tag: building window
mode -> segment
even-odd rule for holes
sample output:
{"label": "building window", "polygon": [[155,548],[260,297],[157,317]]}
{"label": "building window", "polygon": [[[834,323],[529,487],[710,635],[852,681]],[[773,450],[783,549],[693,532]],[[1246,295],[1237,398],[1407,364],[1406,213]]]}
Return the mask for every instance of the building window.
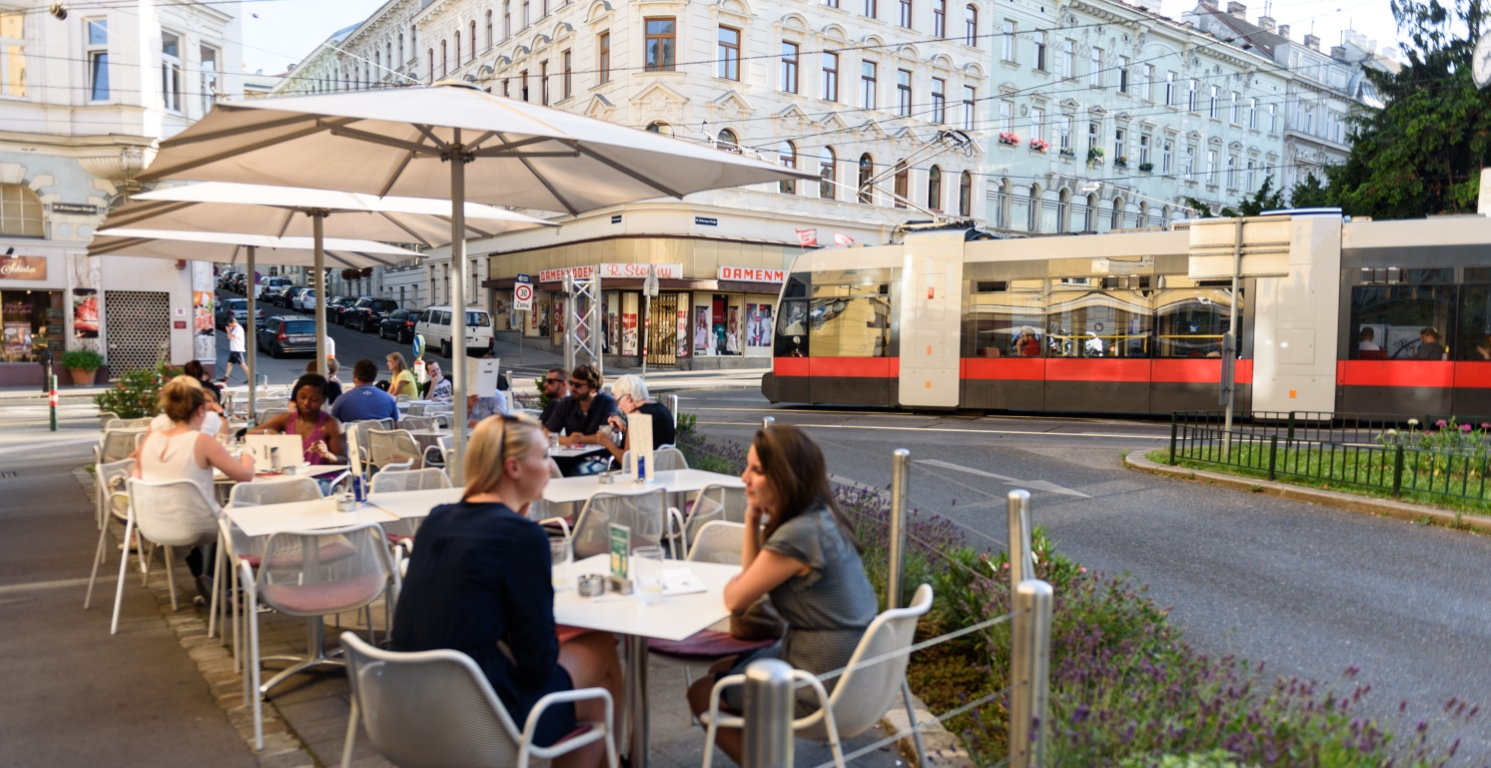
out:
{"label": "building window", "polygon": [[1071,191],[1063,189],[1059,193],[1057,205],[1057,227],[1056,231],[1059,233],[1065,233],[1069,231],[1071,215]]}
{"label": "building window", "polygon": [[[104,101],[110,99],[109,61],[107,27],[107,19],[85,19],[85,28],[87,35],[87,61],[89,80],[89,100],[94,101]],[[0,16],[0,23],[3,23],[4,16]]]}
{"label": "building window", "polygon": [[1227,160],[1226,172],[1227,178],[1227,188],[1234,191],[1237,187],[1236,171],[1237,157],[1233,156],[1229,156]]}
{"label": "building window", "polygon": [[1165,104],[1168,106],[1175,106],[1177,97],[1176,88],[1177,84],[1175,72],[1168,72],[1166,76],[1165,91]]}
{"label": "building window", "polygon": [[878,13],[877,0],[863,0],[863,15],[870,18],[878,18]]}
{"label": "building window", "polygon": [[1093,149],[1101,147],[1100,140],[1100,122],[1089,122],[1089,126],[1087,148],[1090,154]]}
{"label": "building window", "polygon": [[1187,108],[1189,112],[1198,113],[1198,100],[1199,96],[1198,83],[1196,79],[1189,80],[1189,87],[1187,101]]}
{"label": "building window", "polygon": [[646,31],[645,47],[646,54],[645,67],[646,71],[673,71],[675,67],[675,20],[671,17],[664,18],[649,18],[645,19]]}
{"label": "building window", "polygon": [[837,53],[824,51],[822,55],[821,98],[826,101],[834,102],[838,101],[839,89],[839,57]]}
{"label": "building window", "polygon": [[1011,102],[1005,101],[1000,101],[998,107],[998,129],[1000,133],[1013,133],[1013,114],[1014,106]]}
{"label": "building window", "polygon": [[398,58],[395,64],[395,68],[402,69],[407,62],[405,55],[404,35],[401,32],[398,36]]}
{"label": "building window", "polygon": [[1115,162],[1126,161],[1126,132],[1122,129],[1115,129],[1114,158]]}
{"label": "building window", "polygon": [[1030,138],[1031,141],[1040,140],[1044,141],[1046,137],[1045,128],[1045,114],[1043,109],[1031,109],[1031,123]]}
{"label": "building window", "polygon": [[836,199],[835,189],[836,171],[836,156],[831,147],[824,147],[820,154],[820,176],[819,197],[823,199]]}
{"label": "building window", "polygon": [[503,36],[504,40],[512,36],[512,24],[511,0],[504,0],[503,7],[503,16],[502,20],[503,28]]}
{"label": "building window", "polygon": [[1039,184],[1032,184],[1030,190],[1027,207],[1027,230],[1031,232],[1039,232],[1043,194]]}
{"label": "building window", "polygon": [[562,54],[563,73],[562,88],[563,98],[568,100],[572,95],[572,56],[570,50],[564,50]]}
{"label": "building window", "polygon": [[732,129],[722,129],[718,135],[716,147],[723,151],[739,154],[740,150],[739,141],[737,136]]}
{"label": "building window", "polygon": [[963,171],[960,175],[959,182],[958,216],[967,217],[971,216],[972,200],[972,178],[971,173],[967,171]]}
{"label": "building window", "polygon": [[946,38],[946,0],[933,0],[932,4],[933,14],[932,36],[938,38]]}
{"label": "building window", "polygon": [[1073,129],[1073,117],[1064,115],[1057,118],[1058,144],[1060,150],[1070,153],[1074,150],[1072,137]]}
{"label": "building window", "polygon": [[1095,47],[1091,49],[1090,68],[1090,85],[1093,87],[1103,87],[1104,83],[1103,70],[1103,53],[1101,49]]}
{"label": "building window", "polygon": [[1163,143],[1162,162],[1162,173],[1165,175],[1171,175],[1173,167],[1173,142],[1168,140]]}
{"label": "building window", "polygon": [[898,4],[899,14],[899,26],[910,30],[912,24],[912,0],[899,0]]}
{"label": "building window", "polygon": [[1215,119],[1218,117],[1218,105],[1219,87],[1215,85],[1211,85],[1209,91],[1209,104],[1208,117]]}
{"label": "building window", "polygon": [[1119,84],[1119,91],[1122,93],[1130,93],[1129,76],[1130,62],[1128,57],[1122,55],[1119,59],[1118,74]]}
{"label": "building window", "polygon": [[489,9],[485,15],[486,48],[490,50],[494,45],[494,29],[493,12]]}
{"label": "building window", "polygon": [[1044,33],[1040,33],[1040,37],[1035,40],[1035,69],[1038,71],[1047,71],[1047,48],[1045,40]]}
{"label": "building window", "polygon": [[1151,165],[1151,147],[1152,139],[1149,134],[1141,134],[1139,148],[1139,159],[1140,169],[1143,170],[1145,165]]}
{"label": "building window", "polygon": [[827,7],[836,8],[836,9],[840,7],[839,0],[824,0],[824,5]]}
{"label": "building window", "polygon": [[966,45],[973,46],[978,46],[978,11],[976,7],[970,4],[965,7],[965,20],[964,41]]}
{"label": "building window", "polygon": [[798,62],[799,47],[797,43],[782,41],[781,76],[780,90],[786,93],[791,93],[795,94],[799,92]]}
{"label": "building window", "polygon": [[1057,56],[1055,74],[1059,77],[1064,79],[1075,75],[1075,42],[1069,39],[1063,39],[1060,44]]}
{"label": "building window", "polygon": [[217,94],[219,81],[218,62],[218,51],[211,47],[203,46],[200,48],[201,64],[200,77],[202,114],[204,115],[211,109]]}
{"label": "building window", "polygon": [[1255,161],[1251,159],[1247,161],[1246,172],[1246,177],[1247,191],[1252,192],[1256,190],[1256,165]]}
{"label": "building window", "polygon": [[1115,198],[1112,203],[1110,225],[1110,230],[1123,229],[1125,204],[1122,198]]}
{"label": "building window", "polygon": [[1016,60],[1016,22],[1006,19],[1002,25],[1002,35],[1001,44],[1003,61],[1014,63]]}
{"label": "building window", "polygon": [[162,38],[162,92],[164,109],[178,113],[182,111],[181,94],[183,63],[181,57],[180,36],[163,30],[161,34]]}
{"label": "building window", "polygon": [[0,94],[13,97],[26,97],[27,90],[25,22],[26,10],[0,12],[0,46],[3,46],[3,56],[0,56]]}
{"label": "building window", "polygon": [[547,60],[540,63],[540,71],[539,75],[541,98],[541,105],[548,106],[550,102],[549,80],[548,71],[548,62]]}
{"label": "building window", "polygon": [[933,121],[939,124],[946,124],[945,91],[945,80],[940,78],[932,78],[932,115]]}
{"label": "building window", "polygon": [[[431,82],[433,82],[435,77],[434,54],[434,49],[430,48],[428,51],[428,67]],[[504,95],[506,95],[505,91]]]}
{"label": "building window", "polygon": [[1183,173],[1185,178],[1189,180],[1194,178],[1196,149],[1194,146],[1187,146],[1185,153]]}
{"label": "building window", "polygon": [[1207,160],[1205,172],[1206,184],[1210,186],[1216,186],[1216,180],[1215,172],[1216,166],[1216,151],[1209,150],[1207,154]]}
{"label": "building window", "polygon": [[459,69],[461,65],[461,35],[459,31],[453,33],[454,63],[456,68]]}
{"label": "building window", "polygon": [[[797,150],[795,144],[790,141],[783,141],[779,148],[779,162],[782,166],[793,169],[797,169]],[[796,179],[786,179],[779,182],[779,191],[784,194],[796,194]]]}
{"label": "building window", "polygon": [[859,202],[863,204],[873,204],[873,190],[871,183],[874,174],[873,169],[873,158],[868,153],[860,155],[858,166],[858,178],[857,185]]}
{"label": "building window", "polygon": [[941,212],[942,208],[942,173],[939,166],[933,165],[930,169],[928,175],[927,207],[932,211]]}
{"label": "building window", "polygon": [[666,136],[673,136],[673,131],[671,125],[663,121],[652,121],[646,128],[647,131]]}
{"label": "building window", "polygon": [[897,93],[897,114],[903,117],[910,117],[912,100],[911,77],[911,72],[907,70],[898,70]]}
{"label": "building window", "polygon": [[1256,97],[1252,97],[1249,103],[1248,126],[1250,130],[1258,130],[1258,111],[1259,99]]}
{"label": "building window", "polygon": [[529,70],[521,70],[520,77],[520,99],[525,102],[529,102]]}
{"label": "building window", "polygon": [[1269,116],[1269,132],[1271,135],[1277,133],[1277,105],[1270,105],[1268,110]]}
{"label": "building window", "polygon": [[442,40],[440,45],[441,51],[441,75],[443,79],[448,73],[448,52],[447,41]]}
{"label": "building window", "polygon": [[[45,237],[45,230],[43,216],[43,205],[39,196],[29,187],[23,184],[0,184],[0,235],[27,237]],[[18,26],[22,23],[18,20],[14,23]]]}
{"label": "building window", "polygon": [[1234,91],[1230,93],[1231,99],[1231,117],[1230,122],[1235,125],[1241,125],[1241,106],[1242,104],[1240,94]]}
{"label": "building window", "polygon": [[910,193],[909,189],[910,183],[909,169],[907,163],[903,160],[897,163],[894,178],[894,208],[906,208]]}
{"label": "building window", "polygon": [[740,30],[721,25],[718,30],[717,63],[717,77],[730,80],[739,81],[740,53],[741,37]]}
{"label": "building window", "polygon": [[972,86],[963,86],[963,110],[962,125],[964,130],[973,130],[974,126],[976,105],[977,100],[976,95],[976,89]]}
{"label": "building window", "polygon": [[1153,100],[1155,74],[1156,70],[1153,64],[1146,64],[1141,94],[1142,98],[1149,101]]}
{"label": "building window", "polygon": [[870,110],[876,109],[876,89],[877,63],[869,61],[862,61],[861,72],[861,105],[863,109]]}
{"label": "building window", "polygon": [[531,11],[531,0],[522,0],[521,7],[521,29],[526,29],[530,26],[531,20],[530,9]]}
{"label": "building window", "polygon": [[604,84],[610,82],[611,49],[609,32],[604,32],[599,35],[598,49],[599,47],[599,65],[598,69],[599,83]]}

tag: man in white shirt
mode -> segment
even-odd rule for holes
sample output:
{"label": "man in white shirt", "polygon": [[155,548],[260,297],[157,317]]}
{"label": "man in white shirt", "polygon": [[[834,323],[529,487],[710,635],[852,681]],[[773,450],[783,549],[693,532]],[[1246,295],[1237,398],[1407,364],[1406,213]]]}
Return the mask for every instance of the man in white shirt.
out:
{"label": "man in white shirt", "polygon": [[329,333],[325,337],[325,345],[326,351],[325,356],[328,358],[336,358],[336,350],[335,341]]}
{"label": "man in white shirt", "polygon": [[226,334],[229,344],[229,353],[225,373],[220,381],[226,383],[231,375],[235,363],[243,368],[247,377],[252,375],[245,361],[243,356],[246,351],[245,342],[245,332],[242,326],[238,325],[236,318],[230,316],[226,328]]}

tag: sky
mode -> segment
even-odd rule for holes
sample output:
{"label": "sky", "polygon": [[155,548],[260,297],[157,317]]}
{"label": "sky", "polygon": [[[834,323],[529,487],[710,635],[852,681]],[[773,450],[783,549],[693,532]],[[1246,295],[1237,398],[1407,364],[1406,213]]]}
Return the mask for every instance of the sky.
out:
{"label": "sky", "polygon": [[[289,64],[300,61],[337,30],[365,19],[382,5],[385,0],[252,0],[242,3],[245,25],[244,67],[249,74],[261,69],[267,75],[282,73]],[[1292,25],[1291,37],[1298,42],[1312,29],[1321,40],[1324,51],[1340,43],[1341,31],[1350,27],[1377,41],[1377,49],[1396,44],[1397,32],[1387,0],[1274,0],[1270,4],[1259,0],[1246,0],[1248,20],[1254,21],[1268,9],[1278,23]],[[1162,11],[1175,19],[1195,6],[1195,0],[1163,0]],[[1218,0],[1224,7],[1227,0]]]}

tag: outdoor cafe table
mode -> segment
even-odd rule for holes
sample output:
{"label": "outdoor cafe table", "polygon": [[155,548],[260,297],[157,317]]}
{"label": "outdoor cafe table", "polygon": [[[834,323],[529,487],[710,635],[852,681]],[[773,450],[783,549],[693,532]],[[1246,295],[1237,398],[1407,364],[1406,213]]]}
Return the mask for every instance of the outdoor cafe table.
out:
{"label": "outdoor cafe table", "polygon": [[[612,484],[600,484],[598,475],[551,479],[545,487],[543,499],[551,503],[582,503],[595,493],[602,491],[625,495],[648,492],[660,488],[669,493],[687,493],[696,492],[709,485],[716,484],[732,487],[744,487],[737,476],[690,469],[657,472],[654,483],[637,484],[631,475],[617,474]],[[459,502],[465,488],[453,488],[372,494],[368,502],[401,519],[424,518],[434,506]]]}
{"label": "outdoor cafe table", "polygon": [[650,714],[647,683],[648,639],[682,640],[730,616],[723,600],[723,591],[730,578],[740,573],[740,566],[705,562],[664,561],[664,567],[689,568],[703,583],[707,591],[685,595],[666,596],[656,605],[642,606],[635,595],[620,596],[609,593],[599,599],[578,596],[574,580],[585,574],[608,574],[610,567],[610,554],[600,554],[573,563],[567,569],[564,564],[554,565],[554,577],[567,579],[567,589],[554,595],[554,612],[556,624],[612,633],[621,636],[624,643],[626,663],[623,704],[631,713],[632,735],[630,754],[632,768],[647,768]]}
{"label": "outdoor cafe table", "polygon": [[277,533],[335,528],[368,523],[387,524],[399,520],[396,516],[377,506],[363,506],[351,512],[337,512],[335,496],[309,501],[239,507],[229,506],[223,511],[245,535],[251,537],[264,537]]}

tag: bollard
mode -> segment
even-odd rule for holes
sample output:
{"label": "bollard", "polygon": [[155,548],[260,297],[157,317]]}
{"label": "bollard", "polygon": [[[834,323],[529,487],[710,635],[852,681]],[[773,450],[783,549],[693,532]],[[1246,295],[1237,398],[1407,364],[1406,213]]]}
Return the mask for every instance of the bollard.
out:
{"label": "bollard", "polygon": [[1404,465],[1404,450],[1402,444],[1395,445],[1392,487],[1392,495],[1396,498],[1401,497],[1402,480]]}
{"label": "bollard", "polygon": [[675,394],[668,394],[666,398],[667,405],[673,418],[673,423],[675,428],[677,427],[679,414],[679,397]]}
{"label": "bollard", "polygon": [[794,707],[794,686],[791,665],[778,659],[764,659],[750,663],[745,671],[744,698],[744,723],[742,768],[792,768],[795,742],[793,727]]}
{"label": "bollard", "polygon": [[770,416],[765,416],[762,421],[762,430],[770,429],[775,424],[775,418]]}
{"label": "bollard", "polygon": [[1018,489],[1009,492],[1007,496],[1008,506],[1008,546],[1010,581],[1012,589],[1026,579],[1034,578],[1034,561],[1032,551],[1029,507],[1031,502],[1028,490]]}
{"label": "bollard", "polygon": [[1047,764],[1050,646],[1053,590],[1047,582],[1028,578],[1014,590],[1014,616],[1012,632],[1008,752],[1010,768],[1043,768]]}
{"label": "bollard", "polygon": [[[1270,450],[1268,462],[1268,480],[1273,481],[1277,479],[1276,472],[1277,442],[1277,434],[1271,436],[1270,441]],[[1286,452],[1287,450],[1287,442],[1286,444]]]}
{"label": "bollard", "polygon": [[51,373],[48,378],[50,387],[49,394],[50,416],[50,431],[57,432],[57,409],[59,402],[59,397],[57,389],[57,376]]}
{"label": "bollard", "polygon": [[1178,413],[1172,410],[1172,419],[1169,450],[1169,466],[1175,466],[1176,462],[1176,449]]}
{"label": "bollard", "polygon": [[894,450],[891,487],[889,531],[889,551],[886,592],[886,609],[899,608],[903,592],[906,510],[909,494],[909,469],[910,455],[909,450],[903,448]]}

